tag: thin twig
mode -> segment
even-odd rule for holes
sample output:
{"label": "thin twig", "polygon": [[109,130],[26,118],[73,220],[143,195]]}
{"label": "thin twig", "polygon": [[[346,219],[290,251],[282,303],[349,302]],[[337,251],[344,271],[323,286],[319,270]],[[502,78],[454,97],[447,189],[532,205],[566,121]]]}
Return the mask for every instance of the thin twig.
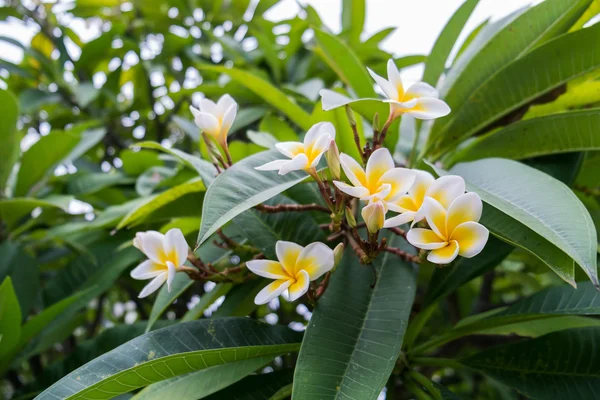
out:
{"label": "thin twig", "polygon": [[418,256],[410,254],[404,251],[397,248],[391,247],[385,247],[383,250],[391,253],[397,255],[406,261],[417,263],[420,263],[420,259]]}
{"label": "thin twig", "polygon": [[273,206],[269,205],[260,204],[255,207],[259,211],[267,213],[274,213],[292,211],[319,211],[323,212],[330,213],[329,209],[321,205],[314,203],[304,205],[302,204],[281,204]]}

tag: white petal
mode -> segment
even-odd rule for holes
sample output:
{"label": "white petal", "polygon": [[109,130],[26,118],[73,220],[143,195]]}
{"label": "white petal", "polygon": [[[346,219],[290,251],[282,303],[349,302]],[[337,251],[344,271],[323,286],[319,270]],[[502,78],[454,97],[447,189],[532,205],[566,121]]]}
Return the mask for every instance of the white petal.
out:
{"label": "white petal", "polygon": [[391,218],[387,219],[384,224],[384,228],[396,227],[407,223],[412,221],[415,213],[413,212],[408,211]]}
{"label": "white petal", "polygon": [[334,91],[327,89],[322,89],[319,93],[321,97],[322,107],[324,111],[328,111],[345,105],[353,101],[349,98]]}
{"label": "white petal", "polygon": [[414,203],[420,206],[425,196],[427,190],[435,181],[433,175],[428,172],[420,170],[414,170],[416,175],[415,180],[408,192]]}
{"label": "white petal", "polygon": [[198,115],[201,111],[201,110],[196,108],[191,105],[190,104],[189,109],[190,111],[194,117],[198,116]]}
{"label": "white petal", "polygon": [[459,253],[459,244],[454,240],[450,242],[445,247],[433,250],[427,255],[427,260],[433,263],[440,264],[447,264],[451,262],[456,258]]}
{"label": "white petal", "polygon": [[276,149],[283,154],[291,159],[300,153],[304,152],[304,147],[303,143],[299,142],[279,142],[275,144]]}
{"label": "white petal", "polygon": [[175,266],[172,262],[168,261],[166,262],[168,268],[167,275],[167,280],[166,280],[169,293],[171,290],[171,285],[177,271]]}
{"label": "white petal", "polygon": [[383,147],[374,151],[370,156],[367,162],[366,171],[366,178],[368,187],[372,187],[376,185],[379,181],[383,174],[389,170],[395,167],[393,159],[388,149]]}
{"label": "white petal", "polygon": [[380,201],[382,201],[388,197],[391,192],[392,188],[392,184],[385,183],[380,185],[375,193],[368,192],[370,194],[362,197],[361,196],[361,200]]}
{"label": "white petal", "polygon": [[333,250],[323,243],[319,242],[315,242],[306,246],[299,254],[296,264],[296,274],[302,270],[307,271],[310,281],[314,281],[333,268],[334,264],[334,257]]}
{"label": "white petal", "polygon": [[220,134],[221,140],[226,140],[230,129],[235,119],[237,111],[237,105],[233,104],[224,113],[222,121],[220,130]]}
{"label": "white petal", "polygon": [[308,165],[308,159],[305,154],[301,153],[296,156],[291,160],[282,165],[279,171],[279,175],[284,175],[290,172],[298,170],[304,170]]}
{"label": "white petal", "polygon": [[409,87],[406,91],[407,97],[412,97],[419,98],[423,97],[438,98],[439,96],[437,90],[430,85],[424,82],[417,82]]}
{"label": "white petal", "polygon": [[165,239],[164,235],[156,231],[148,231],[146,232],[141,232],[136,235],[142,248],[145,255],[152,260],[160,264],[164,264],[165,259],[164,244]]}
{"label": "white petal", "polygon": [[161,285],[166,281],[168,276],[168,272],[163,272],[163,273],[157,276],[144,287],[140,293],[138,297],[141,298],[147,297],[149,295],[153,293],[160,288]]}
{"label": "white petal", "polygon": [[340,156],[340,162],[343,170],[345,174],[354,186],[362,186],[366,185],[366,175],[364,170],[358,162],[353,158],[347,154],[341,153]]}
{"label": "white petal", "polygon": [[328,122],[320,122],[312,126],[305,135],[303,142],[305,148],[312,147],[317,140],[323,135],[329,135],[330,139],[335,139],[335,129],[332,123]]}
{"label": "white petal", "polygon": [[451,111],[450,107],[443,101],[439,99],[433,98],[420,98],[417,100],[417,104],[414,109],[407,111],[407,114],[419,119],[428,120],[443,117],[449,114]]}
{"label": "white petal", "polygon": [[237,111],[237,104],[235,100],[228,94],[223,94],[219,99],[216,104],[216,110],[215,114],[218,116],[224,116],[228,110],[232,107],[234,107]]}
{"label": "white petal", "polygon": [[265,164],[261,166],[255,167],[256,170],[266,171],[275,170],[280,170],[283,166],[283,165],[287,164],[290,160],[275,160],[273,161]]}
{"label": "white petal", "polygon": [[455,228],[461,224],[469,221],[478,222],[481,217],[483,207],[482,202],[478,194],[472,192],[470,193],[465,193],[454,200],[448,209],[446,225],[446,232],[451,235]]}
{"label": "white petal", "polygon": [[369,68],[367,68],[370,75],[375,80],[377,84],[388,98],[394,100],[398,100],[398,93],[396,87],[388,81],[382,77],[377,74]]}
{"label": "white petal", "polygon": [[199,112],[195,117],[195,122],[198,127],[203,131],[213,136],[218,134],[220,130],[220,126],[219,122],[213,115],[203,112]]}
{"label": "white petal", "polygon": [[273,279],[286,279],[290,278],[289,274],[284,270],[280,262],[273,261],[269,260],[251,260],[246,263],[248,269],[255,274],[266,278]]}
{"label": "white petal", "polygon": [[385,221],[385,209],[382,202],[378,201],[370,203],[361,210],[361,215],[367,226],[368,232],[374,233],[378,231],[383,228]]}
{"label": "white petal", "polygon": [[432,230],[441,238],[447,239],[449,235],[447,234],[446,229],[446,223],[447,213],[445,208],[437,201],[430,197],[426,197],[418,213],[423,213],[427,222]]}
{"label": "white petal", "polygon": [[392,168],[382,175],[379,181],[380,185],[386,183],[391,185],[391,190],[386,200],[393,201],[404,195],[413,184],[416,176],[415,171],[405,168]]}
{"label": "white petal", "polygon": [[386,102],[393,106],[393,111],[404,112],[408,111],[410,109],[414,108],[418,103],[418,99],[414,98],[402,102],[394,100],[384,100],[384,102]]}
{"label": "white petal", "polygon": [[331,139],[329,134],[323,134],[315,141],[311,149],[306,149],[307,152],[310,151],[310,154],[306,154],[309,158],[310,166],[315,167],[317,166],[322,156],[328,149],[331,143]]}
{"label": "white petal", "polygon": [[165,272],[164,266],[160,264],[156,263],[151,260],[146,260],[133,269],[130,273],[130,276],[135,279],[142,280],[153,278],[162,273]]}
{"label": "white petal", "polygon": [[309,287],[310,280],[309,275],[305,270],[300,270],[296,277],[296,282],[288,287],[288,296],[287,300],[292,302],[298,299],[308,291]]}
{"label": "white petal", "polygon": [[466,222],[456,227],[453,233],[451,239],[456,240],[459,246],[459,254],[464,257],[469,258],[474,257],[482,251],[489,237],[489,230],[482,225],[476,222]]}
{"label": "white petal", "polygon": [[397,98],[403,97],[404,91],[403,84],[401,79],[400,74],[393,60],[394,59],[390,59],[387,64],[387,68],[388,80],[393,87],[396,88]]}
{"label": "white petal", "polygon": [[166,255],[172,256],[171,255],[175,256],[175,259],[170,259],[169,261],[173,262],[173,263],[177,269],[184,264],[187,258],[188,252],[188,245],[183,234],[181,230],[177,228],[173,228],[166,233],[165,236],[164,248]]}
{"label": "white petal", "polygon": [[438,178],[427,190],[425,196],[431,197],[440,203],[446,210],[454,200],[465,192],[466,187],[464,179],[462,177],[455,175],[448,175]]}
{"label": "white petal", "polygon": [[360,198],[364,198],[362,197],[367,196],[370,194],[369,190],[363,187],[359,186],[355,187],[356,186],[351,186],[343,182],[335,181],[333,181],[334,185],[341,191],[353,197]]}
{"label": "white petal", "polygon": [[447,242],[437,236],[432,230],[419,228],[411,228],[407,234],[407,241],[414,246],[425,250],[429,250],[438,249],[446,246]]}
{"label": "white petal", "polygon": [[210,114],[214,116],[218,115],[217,114],[217,107],[215,103],[211,100],[207,98],[202,98],[199,103],[199,110],[202,112]]}
{"label": "white petal", "polygon": [[261,290],[256,296],[254,300],[255,304],[260,305],[265,304],[269,302],[283,293],[294,281],[292,280],[278,280],[271,283]]}
{"label": "white petal", "polygon": [[277,258],[289,276],[294,277],[296,273],[295,266],[300,253],[304,248],[304,247],[292,242],[279,240],[281,241],[277,241],[275,246]]}

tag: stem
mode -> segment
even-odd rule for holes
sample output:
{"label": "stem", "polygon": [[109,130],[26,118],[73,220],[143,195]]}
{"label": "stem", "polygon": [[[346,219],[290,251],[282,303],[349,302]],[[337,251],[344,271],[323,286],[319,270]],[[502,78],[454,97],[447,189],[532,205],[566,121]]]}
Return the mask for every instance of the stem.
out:
{"label": "stem", "polygon": [[418,145],[420,134],[421,129],[420,128],[420,123],[416,130],[410,154],[407,163],[409,168],[412,168],[414,161],[415,161],[416,151]]}
{"label": "stem", "polygon": [[437,308],[437,302],[435,302],[419,312],[419,313],[410,324],[405,335],[404,341],[404,345],[406,349],[410,349],[412,345],[427,322],[431,317]]}
{"label": "stem", "polygon": [[315,168],[313,167],[307,170],[307,171],[313,178],[317,182],[319,190],[322,196],[327,203],[331,212],[334,212],[335,208],[333,203],[331,199],[331,194],[328,188],[319,176]]}
{"label": "stem", "polygon": [[407,389],[414,395],[417,400],[430,400],[433,398],[432,397],[420,388],[415,382],[411,380],[406,380],[408,381],[403,382]]}
{"label": "stem", "polygon": [[224,151],[227,159],[228,165],[228,166],[232,166],[233,164],[232,158],[228,148],[228,145],[226,141],[222,144],[222,146]]}
{"label": "stem", "polygon": [[388,229],[392,232],[406,239],[407,232],[399,228],[395,227],[390,227],[392,228],[385,228]]}
{"label": "stem", "polygon": [[369,258],[365,252],[356,240],[349,234],[347,234],[346,237],[351,247],[359,258],[361,263],[365,264],[369,262]]}
{"label": "stem", "polygon": [[393,118],[393,114],[390,114],[379,135],[376,142],[376,148],[382,146],[389,128],[394,120]]}
{"label": "stem", "polygon": [[415,357],[411,358],[411,362],[416,365],[422,366],[435,367],[445,367],[455,369],[460,369],[466,367],[458,361],[453,359],[446,358],[426,357]]}
{"label": "stem", "polygon": [[261,212],[270,213],[274,213],[292,211],[319,211],[323,212],[330,213],[329,209],[319,204],[312,203],[304,205],[300,204],[281,204],[273,206],[261,204],[254,207]]}
{"label": "stem", "polygon": [[425,388],[434,399],[439,400],[443,400],[438,389],[436,389],[431,380],[422,374],[414,370],[410,370],[407,374],[411,379]]}

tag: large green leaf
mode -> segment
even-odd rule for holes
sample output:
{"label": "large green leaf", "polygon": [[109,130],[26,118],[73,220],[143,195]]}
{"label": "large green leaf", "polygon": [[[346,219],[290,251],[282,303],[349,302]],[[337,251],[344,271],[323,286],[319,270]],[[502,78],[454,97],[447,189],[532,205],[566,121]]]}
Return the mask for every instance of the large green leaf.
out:
{"label": "large green leaf", "polygon": [[19,197],[7,199],[0,199],[0,218],[10,227],[17,226],[21,218],[25,217],[38,207],[42,209],[51,208],[57,208],[67,212],[69,204],[74,198],[72,196],[60,195],[54,195],[43,199],[39,199],[31,197]]}
{"label": "large green leaf", "polygon": [[[455,109],[445,131],[440,133],[435,149],[437,156],[460,140],[473,135],[515,110],[527,105],[541,96],[575,78],[600,67],[600,41],[595,40],[600,34],[600,24],[585,29],[564,35],[542,45],[505,67],[471,93],[466,99],[462,99],[462,107]],[[543,75],[539,71],[539,65],[544,65]],[[554,59],[554,63],[547,63],[547,59]]]}
{"label": "large green leaf", "polygon": [[600,125],[600,109],[569,112],[521,121],[510,125],[503,129],[475,139],[468,147],[461,151],[453,160],[458,161],[467,161],[490,157],[499,157],[513,159],[522,159],[551,154],[589,150],[600,150],[600,131],[596,127]]}
{"label": "large green leaf", "polygon": [[40,285],[40,266],[37,260],[30,255],[19,243],[7,240],[0,244],[0,283],[7,277],[11,277],[13,287],[17,297],[23,319],[27,316],[30,310],[39,299]]}
{"label": "large green leaf", "polygon": [[6,355],[12,351],[14,347],[18,345],[21,333],[21,312],[18,301],[12,284],[11,277],[5,278],[0,286],[0,361]]}
{"label": "large green leaf", "polygon": [[70,154],[80,140],[81,136],[73,133],[60,131],[54,131],[49,134],[42,137],[25,152],[22,158],[15,188],[15,196],[23,196],[33,189],[35,185],[52,172],[53,168]]}
{"label": "large green leaf", "polygon": [[373,81],[369,75],[367,70],[350,47],[338,38],[324,31],[316,29],[315,34],[318,45],[314,50],[330,67],[345,84],[352,88],[360,98],[371,98],[377,96],[373,85]]}
{"label": "large green leaf", "polygon": [[197,245],[201,244],[218,229],[244,211],[273,197],[307,178],[308,174],[304,171],[297,171],[284,175],[280,175],[275,171],[258,171],[254,168],[276,159],[281,159],[282,155],[278,151],[270,150],[253,155],[235,164],[217,177],[206,193],[202,210],[202,221]]}
{"label": "large green leaf", "polygon": [[289,369],[285,369],[271,373],[249,376],[237,383],[206,398],[208,400],[279,400],[280,398],[274,396],[279,393],[281,389],[291,384],[293,379],[293,370]]}
{"label": "large green leaf", "polygon": [[343,35],[344,34],[348,35],[350,42],[354,44],[360,42],[360,37],[364,27],[366,10],[366,0],[343,0],[342,5],[342,13],[341,18]]}
{"label": "large green leaf", "polygon": [[462,360],[462,362],[519,391],[529,398],[536,399],[595,399],[600,388],[600,373],[597,356],[599,350],[597,337],[600,333],[600,327],[591,327],[587,328],[573,329],[556,332],[534,339],[498,346]]}
{"label": "large green leaf", "polygon": [[280,326],[272,326],[245,318],[225,318],[227,319],[194,321],[180,324],[147,333],[122,345],[71,373],[43,392],[38,398],[54,397],[74,399],[92,397],[97,399],[113,397],[147,385],[187,373],[246,359],[270,355],[274,356],[298,350],[301,334]]}
{"label": "large green leaf", "polygon": [[235,81],[244,86],[262,98],[266,102],[283,113],[298,126],[307,131],[312,125],[310,115],[300,107],[289,99],[286,95],[270,83],[259,77],[249,72],[234,68],[227,68],[219,66],[203,65],[198,66],[199,71],[211,71],[223,73],[228,75]]}
{"label": "large green leaf", "polygon": [[[466,99],[491,77],[508,64],[521,57],[539,44],[544,42],[551,38],[567,31],[588,6],[591,0],[547,0],[523,13],[514,13],[492,24],[486,25],[451,68],[440,89],[441,96],[455,113],[467,105]],[[446,129],[452,118],[445,118],[436,122],[432,130],[431,139],[436,138],[439,133]]]}
{"label": "large green leaf", "polygon": [[491,158],[457,165],[450,172],[461,176],[466,180],[469,190],[478,193],[485,202],[524,225],[553,244],[569,256],[584,269],[594,284],[598,285],[598,279],[596,263],[597,234],[590,216],[581,202],[567,186],[546,174],[518,162],[504,159]]}
{"label": "large green leaf", "polygon": [[435,86],[444,71],[447,60],[466,22],[479,2],[479,0],[466,0],[452,16],[436,40],[432,50],[427,58],[423,75],[423,81]]}
{"label": "large green leaf", "polygon": [[[294,399],[340,399],[344,398],[377,399],[393,369],[401,347],[416,288],[416,279],[411,265],[389,253],[384,253],[370,266],[361,265],[352,250],[348,249],[343,259],[331,279],[330,285],[314,311],[306,331],[295,372],[293,395]],[[390,246],[400,246],[403,239],[396,236],[390,238]],[[375,278],[372,267],[376,272]]]}
{"label": "large green leaf", "polygon": [[16,98],[8,91],[4,90],[0,90],[0,104],[2,104],[3,116],[0,121],[0,142],[3,144],[0,147],[0,194],[4,191],[5,185],[14,165],[18,158],[20,150],[20,138],[16,130],[17,119],[19,114],[19,106]]}

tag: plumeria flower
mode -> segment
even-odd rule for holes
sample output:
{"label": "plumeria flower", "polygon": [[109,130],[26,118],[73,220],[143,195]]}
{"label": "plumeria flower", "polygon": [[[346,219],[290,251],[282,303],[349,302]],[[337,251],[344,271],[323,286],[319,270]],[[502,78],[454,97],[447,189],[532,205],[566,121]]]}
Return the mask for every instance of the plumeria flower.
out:
{"label": "plumeria flower", "polygon": [[180,229],[175,228],[170,230],[164,235],[156,231],[138,232],[132,244],[145,254],[149,259],[143,262],[131,271],[131,277],[140,280],[152,279],[152,281],[145,286],[139,295],[140,298],[146,297],[156,291],[163,284],[167,282],[168,290],[171,291],[171,284],[177,271],[181,268],[187,259],[188,251],[188,246],[183,234]]}
{"label": "plumeria flower", "polygon": [[372,153],[367,162],[366,172],[358,162],[351,157],[342,153],[340,157],[341,166],[352,185],[339,181],[333,181],[339,190],[351,196],[356,197],[362,200],[371,200],[375,198],[385,202],[391,202],[396,200],[406,193],[413,183],[415,179],[415,172],[409,169],[396,167],[389,151],[385,148],[379,148]]}
{"label": "plumeria flower", "polygon": [[390,116],[392,119],[404,114],[408,114],[416,118],[426,120],[438,118],[448,115],[451,111],[448,105],[443,101],[438,98],[439,94],[433,87],[426,83],[422,82],[418,82],[405,89],[402,82],[399,72],[393,60],[389,59],[387,66],[388,79],[387,80],[368,69],[370,74],[384,93],[387,98],[386,102],[390,103]]}
{"label": "plumeria flower", "polygon": [[468,258],[474,257],[482,251],[489,237],[489,230],[478,222],[482,213],[482,201],[476,193],[466,193],[459,196],[452,202],[447,210],[437,201],[430,197],[425,197],[421,208],[424,214],[430,229],[412,228],[407,235],[407,239],[412,245],[425,250],[431,250],[427,257],[430,262],[440,264],[447,264],[451,262],[459,255]]}
{"label": "plumeria flower", "polygon": [[437,200],[446,210],[454,200],[465,192],[465,182],[462,177],[454,175],[449,175],[441,177],[436,180],[431,174],[425,171],[418,170],[414,170],[416,177],[414,182],[408,191],[408,194],[402,196],[395,201],[387,204],[388,209],[401,214],[386,220],[384,227],[388,228],[398,226],[413,221],[416,223],[422,220],[424,216],[420,210],[426,196]]}
{"label": "plumeria flower", "polygon": [[272,170],[279,170],[279,175],[284,175],[290,172],[298,170],[308,170],[316,168],[322,156],[328,149],[331,142],[335,140],[335,127],[329,122],[321,122],[312,126],[306,134],[303,142],[282,142],[275,144],[276,149],[291,160],[276,160],[255,168],[263,171]]}
{"label": "plumeria flower", "polygon": [[387,209],[384,202],[376,198],[376,201],[372,201],[366,206],[361,210],[361,214],[366,224],[367,228],[370,233],[375,233],[384,227],[385,216]]}
{"label": "plumeria flower", "polygon": [[194,116],[196,125],[205,133],[216,140],[221,146],[226,147],[228,134],[231,127],[236,116],[238,106],[234,99],[229,95],[225,94],[215,103],[207,98],[200,99],[199,110],[190,105],[190,110]]}
{"label": "plumeria flower", "polygon": [[295,301],[308,291],[310,281],[314,281],[333,268],[334,264],[334,252],[326,245],[320,242],[312,243],[305,247],[286,241],[277,241],[276,246],[276,253],[279,261],[261,260],[254,260],[246,262],[248,269],[259,276],[275,280],[257,294],[254,301],[258,305],[267,303],[282,294],[290,301]]}

